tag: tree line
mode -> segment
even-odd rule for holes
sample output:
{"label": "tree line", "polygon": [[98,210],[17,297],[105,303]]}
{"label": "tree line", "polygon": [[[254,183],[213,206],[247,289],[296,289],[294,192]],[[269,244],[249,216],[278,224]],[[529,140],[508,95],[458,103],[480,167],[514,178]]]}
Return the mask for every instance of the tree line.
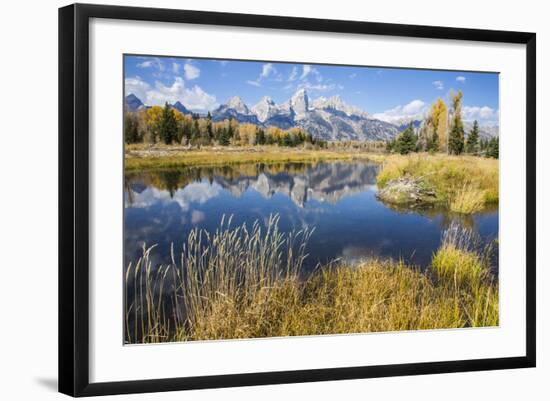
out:
{"label": "tree line", "polygon": [[495,158],[499,158],[499,138],[483,139],[479,138],[479,126],[476,119],[466,139],[464,125],[462,118],[462,92],[459,91],[451,97],[452,105],[450,111],[442,99],[438,98],[432,105],[417,134],[414,129],[412,123],[395,138],[386,142],[386,152],[405,154],[413,152],[440,152],[452,155],[459,155],[464,153]]}
{"label": "tree line", "polygon": [[308,144],[316,147],[327,148],[327,142],[315,138],[305,130],[297,127],[286,130],[272,126],[265,128],[249,123],[239,123],[235,118],[214,122],[209,111],[204,118],[195,113],[190,115],[179,112],[166,103],[164,107],[156,106],[134,112],[125,112],[124,135],[126,143],[154,143],[177,144],[199,146],[218,145],[222,146],[237,145],[275,145],[293,147],[304,144]]}

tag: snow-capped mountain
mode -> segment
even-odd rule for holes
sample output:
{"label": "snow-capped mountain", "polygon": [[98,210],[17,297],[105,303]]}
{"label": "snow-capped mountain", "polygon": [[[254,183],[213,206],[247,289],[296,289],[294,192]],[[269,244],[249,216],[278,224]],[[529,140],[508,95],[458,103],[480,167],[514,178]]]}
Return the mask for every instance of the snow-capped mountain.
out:
{"label": "snow-capped mountain", "polygon": [[221,105],[216,109],[212,112],[212,116],[215,121],[221,121],[221,120],[233,118],[242,123],[252,123],[260,125],[258,118],[248,107],[242,100],[239,96],[235,96],[230,98],[227,103]]}
{"label": "snow-capped mountain", "polygon": [[330,140],[383,140],[392,138],[400,132],[395,125],[378,120],[370,118],[366,112],[347,104],[339,97],[321,98],[311,101],[305,89],[300,89],[288,100],[278,105],[269,97],[264,97],[250,109],[244,103],[240,98],[234,97],[213,112],[213,119],[220,120],[227,118],[235,118],[241,122],[253,122],[255,118],[258,124],[265,127],[276,126],[285,129],[293,127],[303,127],[315,137]]}
{"label": "snow-capped mountain", "polygon": [[[211,112],[214,122],[232,118],[241,123],[252,123],[263,127],[276,126],[283,129],[298,127],[304,128],[315,137],[326,140],[388,140],[394,138],[412,122],[416,131],[423,124],[420,119],[409,118],[392,122],[385,121],[371,117],[368,113],[354,106],[348,105],[338,95],[329,98],[321,97],[310,101],[306,89],[300,89],[288,100],[277,105],[272,98],[265,96],[250,109],[238,95],[233,97]],[[126,96],[125,102],[127,111],[136,111],[147,107],[134,94]],[[498,135],[498,126],[480,126],[480,137],[487,138]],[[185,114],[192,114],[180,101],[170,106]],[[471,122],[465,121],[465,133],[469,132],[472,126]]]}
{"label": "snow-capped mountain", "polygon": [[265,96],[256,104],[252,107],[252,111],[257,117],[260,123],[266,126],[276,126],[285,129],[291,128],[295,125],[294,120],[294,112],[290,105],[290,101],[278,106],[271,97]]}
{"label": "snow-capped mountain", "polygon": [[306,119],[310,111],[309,106],[309,99],[307,93],[305,89],[300,89],[292,96],[289,102],[289,106],[294,111],[295,119],[296,121]]}
{"label": "snow-capped mountain", "polygon": [[337,95],[329,98],[321,97],[317,99],[312,101],[313,108],[317,109],[330,110],[334,110],[343,112],[347,115],[350,116],[354,115],[363,117],[368,119],[368,113],[356,107],[348,105],[342,100],[340,96]]}

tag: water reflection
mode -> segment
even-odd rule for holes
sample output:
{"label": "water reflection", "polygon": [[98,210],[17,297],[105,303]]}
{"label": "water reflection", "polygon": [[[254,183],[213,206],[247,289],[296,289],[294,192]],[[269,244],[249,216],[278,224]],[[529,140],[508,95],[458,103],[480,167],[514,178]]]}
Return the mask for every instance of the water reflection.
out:
{"label": "water reflection", "polygon": [[167,263],[171,242],[179,249],[192,228],[197,227],[212,231],[218,226],[223,215],[233,215],[235,225],[245,223],[251,224],[256,220],[263,222],[272,214],[278,213],[281,217],[280,226],[282,230],[288,231],[315,226],[315,232],[309,242],[308,267],[336,259],[355,260],[371,256],[402,258],[411,263],[426,266],[440,243],[441,232],[453,221],[459,219],[461,224],[478,232],[485,242],[497,237],[498,231],[498,209],[490,209],[472,216],[458,217],[437,209],[424,210],[389,207],[376,199],[376,185],[377,165],[363,162],[334,162],[313,164],[297,163],[273,164],[250,164],[212,168],[199,167],[164,171],[129,174],[125,177],[125,258],[127,262],[140,256],[142,243],[159,245],[155,255],[157,263]]}

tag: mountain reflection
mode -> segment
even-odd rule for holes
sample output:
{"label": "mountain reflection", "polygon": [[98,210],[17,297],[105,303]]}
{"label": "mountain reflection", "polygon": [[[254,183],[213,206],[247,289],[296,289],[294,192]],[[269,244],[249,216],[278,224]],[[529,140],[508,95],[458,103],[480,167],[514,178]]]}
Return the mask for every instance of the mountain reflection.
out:
{"label": "mountain reflection", "polygon": [[150,173],[141,173],[137,175],[127,174],[125,178],[125,206],[137,208],[150,206],[156,202],[176,202],[186,211],[190,202],[203,203],[219,194],[224,189],[235,197],[241,197],[248,189],[253,189],[267,199],[279,194],[287,196],[299,207],[303,207],[310,200],[334,204],[346,196],[374,188],[379,165],[368,163],[318,163],[314,164],[298,163],[284,163],[280,164],[247,164],[228,167],[198,167]]}
{"label": "mountain reflection", "polygon": [[279,227],[282,232],[314,228],[307,250],[306,269],[313,269],[318,263],[325,264],[337,260],[356,260],[372,257],[402,259],[411,265],[428,266],[434,251],[439,247],[443,231],[453,221],[473,230],[482,238],[481,247],[498,236],[498,209],[484,211],[474,215],[458,216],[440,208],[400,208],[382,203],[376,196],[376,178],[379,168],[377,164],[360,161],[342,162],[251,164],[217,167],[193,167],[151,172],[128,173],[125,177],[125,215],[124,219],[125,265],[141,256],[143,244],[150,245],[157,244],[154,263],[169,263],[173,244],[176,255],[181,250],[191,230],[195,228],[211,233],[215,232],[224,216],[232,216],[234,227],[245,223],[250,227],[256,222],[265,225],[265,220],[276,214],[281,217]]}

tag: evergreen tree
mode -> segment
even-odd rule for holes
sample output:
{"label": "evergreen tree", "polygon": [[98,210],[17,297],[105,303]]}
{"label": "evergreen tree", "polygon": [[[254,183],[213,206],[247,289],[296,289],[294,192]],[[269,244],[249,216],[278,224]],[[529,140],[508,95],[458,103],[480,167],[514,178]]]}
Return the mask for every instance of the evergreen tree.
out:
{"label": "evergreen tree", "polygon": [[191,132],[191,139],[194,143],[195,142],[200,138],[200,131],[199,122],[198,118],[194,118],[193,121]]}
{"label": "evergreen tree", "polygon": [[499,139],[498,137],[494,137],[489,140],[487,146],[486,155],[487,157],[491,157],[497,159],[499,158]]}
{"label": "evergreen tree", "polygon": [[257,133],[256,142],[256,143],[260,145],[264,145],[266,142],[266,138],[264,130],[260,128]]}
{"label": "evergreen tree", "polygon": [[233,123],[233,119],[230,119],[229,122],[227,130],[228,141],[228,145],[229,143],[234,136],[235,132],[234,133]]}
{"label": "evergreen tree", "polygon": [[468,136],[466,143],[466,152],[469,153],[476,153],[478,152],[479,144],[479,128],[477,120],[475,120],[473,124],[473,126]]}
{"label": "evergreen tree", "polygon": [[452,97],[453,107],[453,114],[451,124],[451,129],[448,141],[448,153],[457,155],[461,154],[464,150],[464,130],[462,118],[461,114],[462,100],[462,92],[460,91]]}
{"label": "evergreen tree", "polygon": [[220,145],[224,146],[228,146],[230,143],[230,136],[227,128],[223,127],[225,128],[222,128],[220,137],[219,141]]}
{"label": "evergreen tree", "polygon": [[391,153],[395,151],[395,143],[396,143],[395,139],[390,140],[386,141],[386,152]]}
{"label": "evergreen tree", "polygon": [[129,144],[138,142],[140,138],[139,131],[139,127],[138,120],[130,113],[126,113],[124,123],[124,134],[125,142]]}
{"label": "evergreen tree", "polygon": [[408,127],[398,136],[394,147],[396,151],[403,155],[416,151],[417,145],[417,139],[411,122]]}
{"label": "evergreen tree", "polygon": [[161,139],[163,140],[165,144],[171,144],[177,136],[177,129],[178,131],[177,122],[173,110],[166,101],[161,117],[159,134]]}
{"label": "evergreen tree", "polygon": [[426,150],[429,152],[437,152],[439,149],[439,140],[438,136],[434,135],[430,138],[428,138],[426,145]]}
{"label": "evergreen tree", "polygon": [[212,117],[210,111],[208,111],[206,119],[207,120],[206,131],[207,129],[208,140],[211,141],[213,137],[212,122]]}

